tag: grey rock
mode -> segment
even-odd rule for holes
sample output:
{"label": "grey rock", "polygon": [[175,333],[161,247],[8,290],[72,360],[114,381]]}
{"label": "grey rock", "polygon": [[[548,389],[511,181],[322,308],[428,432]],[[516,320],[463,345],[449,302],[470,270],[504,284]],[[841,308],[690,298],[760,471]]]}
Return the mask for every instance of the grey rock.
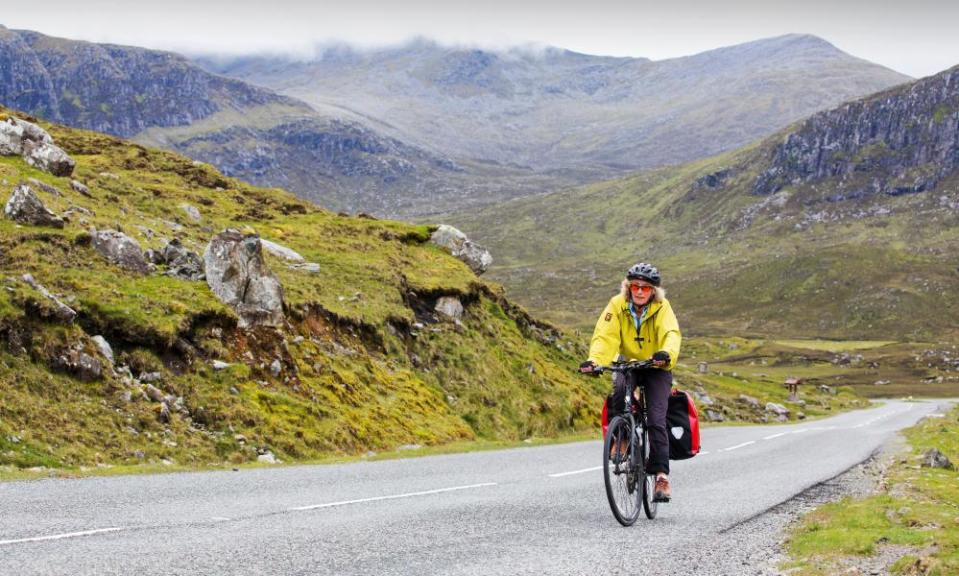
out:
{"label": "grey rock", "polygon": [[955,466],[941,451],[936,448],[932,448],[923,453],[921,465],[924,467],[937,468],[949,470],[955,470]]}
{"label": "grey rock", "polygon": [[166,423],[170,422],[171,418],[171,411],[169,405],[165,402],[161,402],[158,415],[160,421]]}
{"label": "grey rock", "polygon": [[202,222],[202,216],[198,208],[194,206],[187,203],[180,204],[180,209],[186,214],[189,219],[193,221],[198,223]]}
{"label": "grey rock", "polygon": [[160,390],[151,384],[147,384],[144,391],[148,399],[152,400],[156,402],[164,402],[164,395],[161,390]]}
{"label": "grey rock", "polygon": [[35,178],[28,178],[27,181],[30,185],[44,192],[52,195],[56,197],[62,197],[62,193],[56,187]]}
{"label": "grey rock", "polygon": [[158,372],[146,372],[140,374],[139,379],[140,381],[145,383],[158,382],[163,379],[162,373]]}
{"label": "grey rock", "polygon": [[76,318],[77,314],[73,309],[65,304],[50,292],[41,284],[36,281],[32,275],[28,274],[24,274],[21,279],[41,294],[45,298],[51,301],[54,305],[54,318],[63,323],[71,323]]}
{"label": "grey rock", "polygon": [[124,269],[137,273],[144,274],[150,271],[151,267],[146,260],[139,244],[132,238],[121,232],[113,230],[98,231],[92,228],[90,232],[95,250],[112,263]]}
{"label": "grey rock", "polygon": [[261,243],[264,249],[271,254],[292,262],[304,262],[305,258],[295,251],[289,248],[262,238]]}
{"label": "grey rock", "polygon": [[278,461],[273,453],[269,451],[265,451],[267,452],[258,455],[257,460],[258,462],[263,463],[272,464],[276,464]]}
{"label": "grey rock", "polygon": [[713,410],[706,410],[706,415],[708,420],[714,422],[723,422],[725,419],[724,415],[721,412]]}
{"label": "grey rock", "polygon": [[51,226],[57,228],[63,228],[64,220],[49,210],[26,183],[21,182],[14,189],[5,206],[5,216],[14,221],[23,224],[41,226]]}
{"label": "grey rock", "polygon": [[22,155],[24,131],[15,118],[10,118],[0,124],[0,155],[5,156],[17,156]]}
{"label": "grey rock", "polygon": [[115,360],[112,348],[107,340],[101,335],[94,335],[92,340],[100,352],[110,363],[112,365]]}
{"label": "grey rock", "polygon": [[245,236],[235,230],[227,230],[214,236],[204,252],[206,280],[212,291],[219,299],[233,308],[239,314],[239,327],[244,328],[259,326],[281,326],[284,320],[283,307],[283,291],[279,281],[268,269],[263,259],[261,239],[255,235]]}
{"label": "grey rock", "polygon": [[478,275],[484,273],[493,262],[490,252],[481,246],[470,241],[466,235],[454,227],[445,224],[439,226],[431,237],[431,242],[449,251],[452,255],[465,263]]}
{"label": "grey rock", "polygon": [[744,394],[740,394],[737,399],[739,401],[752,407],[758,408],[760,405],[759,401],[757,398]]}
{"label": "grey rock", "polygon": [[455,297],[446,296],[438,299],[435,308],[436,312],[451,319],[458,320],[462,318],[464,311],[463,306],[459,299]]}
{"label": "grey rock", "polygon": [[92,198],[92,194],[87,186],[77,180],[71,180],[70,184],[72,189],[80,194],[89,198]]}
{"label": "grey rock", "polygon": [[313,274],[320,273],[320,265],[317,263],[299,263],[289,265],[289,268],[295,270],[301,270]]}
{"label": "grey rock", "polygon": [[282,370],[282,364],[279,359],[275,359],[270,366],[270,370],[271,374],[275,377],[279,376]]}
{"label": "grey rock", "polygon": [[76,163],[64,150],[52,143],[41,143],[37,144],[30,142],[25,142],[23,148],[23,157],[27,163],[36,168],[57,176],[64,177],[68,177],[73,173]]}
{"label": "grey rock", "polygon": [[102,378],[102,372],[103,368],[101,362],[96,358],[78,350],[69,350],[56,357],[52,364],[53,369],[69,373],[85,381],[95,381]]}
{"label": "grey rock", "polygon": [[164,262],[168,267],[168,274],[175,277],[193,281],[198,281],[203,279],[204,275],[204,263],[200,256],[193,252],[188,250],[182,245],[178,239],[174,239],[167,243],[162,252],[162,258]]}
{"label": "grey rock", "polygon": [[770,402],[765,405],[765,410],[778,416],[787,416],[791,413],[786,407],[780,404]]}
{"label": "grey rock", "polygon": [[232,365],[229,363],[218,360],[213,360],[212,365],[213,369],[218,371],[223,370],[228,368]]}

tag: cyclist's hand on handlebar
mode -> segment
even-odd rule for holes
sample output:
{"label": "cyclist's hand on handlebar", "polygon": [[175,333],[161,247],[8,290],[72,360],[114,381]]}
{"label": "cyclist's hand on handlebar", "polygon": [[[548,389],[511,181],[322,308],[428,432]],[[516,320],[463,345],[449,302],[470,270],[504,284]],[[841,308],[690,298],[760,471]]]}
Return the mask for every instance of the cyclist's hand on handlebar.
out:
{"label": "cyclist's hand on handlebar", "polygon": [[669,364],[671,358],[669,353],[665,351],[658,351],[652,355],[653,364],[657,367],[661,367]]}
{"label": "cyclist's hand on handlebar", "polygon": [[586,360],[580,364],[579,371],[580,373],[593,375],[598,376],[600,371],[597,371],[598,366],[591,360]]}

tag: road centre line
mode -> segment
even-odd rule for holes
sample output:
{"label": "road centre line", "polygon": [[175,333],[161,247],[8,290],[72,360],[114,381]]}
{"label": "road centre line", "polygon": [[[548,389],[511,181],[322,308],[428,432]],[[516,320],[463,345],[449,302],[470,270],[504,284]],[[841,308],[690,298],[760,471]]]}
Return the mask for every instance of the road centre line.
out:
{"label": "road centre line", "polygon": [[303,511],[326,508],[370,502],[397,499],[428,495],[486,487],[495,486],[499,483],[493,482],[488,483],[484,483],[453,487],[430,490],[383,496],[341,501],[307,506],[289,508],[288,511]]}
{"label": "road centre line", "polygon": [[748,441],[734,446],[722,449],[720,450],[723,451],[730,451],[738,449],[755,443],[755,441]]}
{"label": "road centre line", "polygon": [[769,440],[773,439],[789,434],[789,432],[783,432],[779,433],[764,437],[763,440]]}
{"label": "road centre line", "polygon": [[584,473],[596,471],[602,469],[602,465],[589,468],[583,469],[566,472],[551,474],[548,475],[548,477],[553,478],[557,478],[562,477]]}
{"label": "road centre line", "polygon": [[114,527],[110,528],[98,529],[67,533],[45,536],[33,537],[18,539],[0,540],[0,546],[5,545],[34,542],[48,541],[87,536],[104,533],[123,531],[127,529],[123,527]]}

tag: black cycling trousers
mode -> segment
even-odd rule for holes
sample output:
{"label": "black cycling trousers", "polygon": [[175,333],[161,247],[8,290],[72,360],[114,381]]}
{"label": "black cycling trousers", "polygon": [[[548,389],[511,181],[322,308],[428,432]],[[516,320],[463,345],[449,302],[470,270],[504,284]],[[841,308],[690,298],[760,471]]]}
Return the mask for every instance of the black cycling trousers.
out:
{"label": "black cycling trousers", "polygon": [[[665,370],[652,369],[630,372],[627,377],[634,378],[634,382],[637,386],[645,384],[645,390],[651,454],[650,459],[650,473],[669,473],[669,450],[666,415],[673,379],[672,373]],[[622,412],[624,404],[626,375],[617,371],[613,376],[614,390],[610,398],[610,414]]]}

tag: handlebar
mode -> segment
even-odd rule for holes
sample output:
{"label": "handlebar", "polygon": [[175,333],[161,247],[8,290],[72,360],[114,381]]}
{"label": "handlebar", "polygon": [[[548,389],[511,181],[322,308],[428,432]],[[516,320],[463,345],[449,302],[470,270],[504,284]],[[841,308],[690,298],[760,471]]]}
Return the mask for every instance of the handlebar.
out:
{"label": "handlebar", "polygon": [[655,367],[653,360],[635,361],[619,362],[615,362],[608,366],[596,366],[589,372],[581,372],[579,373],[600,375],[606,372],[628,372],[634,370],[639,370]]}

